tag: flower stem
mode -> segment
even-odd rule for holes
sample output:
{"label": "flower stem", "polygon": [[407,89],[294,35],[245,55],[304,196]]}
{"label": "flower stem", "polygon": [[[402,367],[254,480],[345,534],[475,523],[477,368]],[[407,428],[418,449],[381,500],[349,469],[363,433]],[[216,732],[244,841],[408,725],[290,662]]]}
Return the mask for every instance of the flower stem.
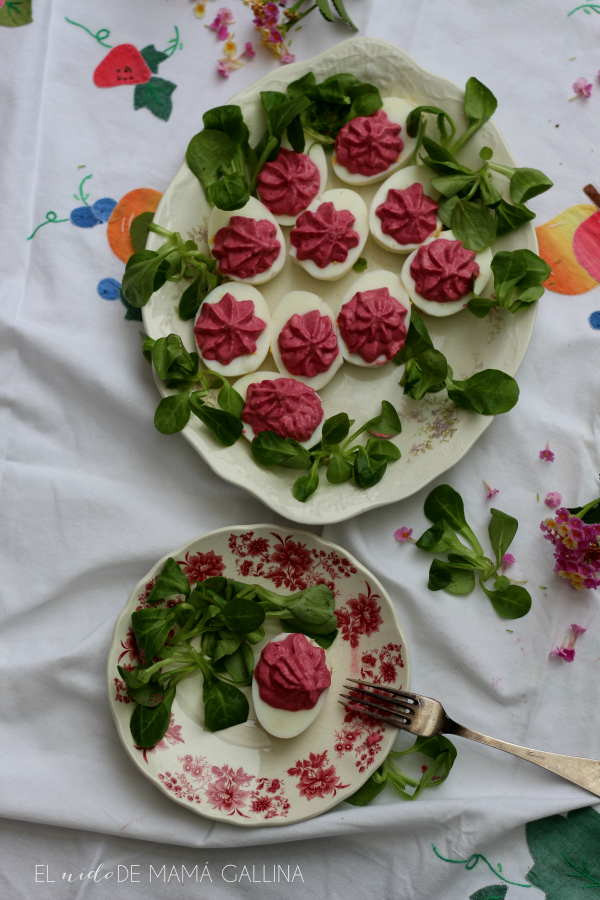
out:
{"label": "flower stem", "polygon": [[600,502],[600,498],[597,498],[583,507],[577,514],[578,518],[582,518],[588,512],[596,505]]}
{"label": "flower stem", "polygon": [[169,238],[173,236],[174,232],[170,231],[155,223],[151,222],[148,226],[148,230],[158,234]]}

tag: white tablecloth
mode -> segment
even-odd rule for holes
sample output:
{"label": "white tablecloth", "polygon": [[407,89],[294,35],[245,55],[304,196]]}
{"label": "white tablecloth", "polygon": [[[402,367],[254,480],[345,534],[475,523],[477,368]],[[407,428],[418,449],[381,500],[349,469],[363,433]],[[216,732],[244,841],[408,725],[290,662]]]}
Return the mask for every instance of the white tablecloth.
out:
{"label": "white tablecloth", "polygon": [[[205,19],[197,19],[188,0],[108,0],[94,5],[57,0],[33,3],[33,22],[0,30],[0,368],[3,399],[0,438],[2,764],[0,790],[6,897],[155,897],[314,896],[461,900],[482,886],[502,883],[481,860],[474,869],[440,860],[431,849],[454,861],[480,852],[510,882],[522,884],[532,863],[523,832],[526,822],[589,805],[593,798],[583,790],[511,757],[456,738],[458,758],[448,782],[408,804],[388,789],[364,810],[342,804],[320,818],[282,828],[247,830],[207,821],[173,804],[132,768],[117,738],[107,703],[104,668],[114,621],[131,588],[159,557],[196,534],[226,525],[282,520],[242,491],[218,480],[182,437],[163,438],[152,426],[157,393],[139,349],[138,322],[124,320],[124,306],[101,298],[95,286],[106,277],[121,280],[124,266],[107,244],[106,224],[80,229],[68,221],[72,209],[105,197],[117,200],[138,187],[164,191],[204,110],[221,103],[278,64],[265,49],[226,81],[216,73],[219,41],[206,27],[220,4],[208,2]],[[485,535],[489,516],[482,478],[500,490],[493,504],[520,519],[513,552],[534,599],[530,615],[513,623],[498,619],[484,595],[457,597],[427,591],[428,557],[409,543],[399,546],[392,534],[402,524],[423,531],[425,491],[406,501],[320,531],[365,562],[395,599],[411,646],[414,689],[442,698],[450,714],[479,730],[522,744],[580,756],[600,757],[600,725],[588,702],[596,696],[600,647],[599,599],[593,591],[578,592],[552,574],[552,552],[539,531],[547,491],[558,490],[572,507],[598,496],[600,368],[597,364],[600,336],[587,319],[600,305],[598,288],[576,296],[545,293],[528,353],[518,375],[522,396],[514,411],[495,420],[466,458],[441,478],[463,494],[470,523]],[[555,181],[555,189],[531,202],[541,224],[586,199],[581,188],[598,176],[600,16],[558,2],[470,0],[346,0],[361,33],[392,40],[430,69],[463,85],[472,74],[492,88],[500,103],[495,118],[520,164],[539,167]],[[161,63],[160,77],[177,85],[168,122],[133,106],[132,88],[98,89],[91,76],[111,44],[168,47],[176,25],[182,46]],[[303,60],[348,37],[344,25],[326,25],[315,11],[294,39],[292,50]],[[266,885],[224,881],[223,865],[255,865],[258,878],[274,864],[298,866],[304,881]],[[209,866],[213,883],[148,882],[148,865]],[[571,665],[549,655],[573,621],[587,628]],[[255,39],[249,10],[232,0],[237,44]],[[102,864],[114,880],[68,884],[62,873],[87,873]],[[582,74],[593,84],[592,98],[570,102],[573,81]],[[117,866],[140,865],[141,881],[117,883]],[[543,896],[536,888],[509,886],[509,898]],[[538,458],[549,437],[557,459],[551,465]]]}

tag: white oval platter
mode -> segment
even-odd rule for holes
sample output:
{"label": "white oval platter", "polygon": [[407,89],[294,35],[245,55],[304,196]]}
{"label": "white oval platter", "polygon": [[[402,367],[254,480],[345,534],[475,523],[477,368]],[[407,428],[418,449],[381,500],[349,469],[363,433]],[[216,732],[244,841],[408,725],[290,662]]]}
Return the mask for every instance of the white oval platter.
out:
{"label": "white oval platter", "polygon": [[[398,409],[404,430],[395,440],[401,451],[401,460],[389,466],[383,480],[365,491],[350,482],[331,486],[322,472],[319,490],[303,504],[292,497],[292,485],[299,472],[281,467],[263,468],[254,462],[245,438],[228,449],[220,445],[194,415],[182,433],[217,475],[251,493],[277,513],[293,521],[308,524],[326,524],[345,520],[365,511],[398,501],[414,494],[461,459],[493,420],[461,410],[448,400],[445,391],[416,401],[404,396],[398,384],[403,370],[391,363],[377,370],[344,364],[320,393],[326,417],[344,411],[359,424],[379,413],[381,400],[388,400]],[[319,82],[332,74],[348,72],[377,85],[383,96],[407,97],[419,104],[442,106],[453,117],[460,132],[467,125],[463,110],[464,91],[452,82],[426,70],[399,48],[378,38],[363,37],[346,40],[313,59],[281,67],[230,99],[241,106],[254,143],[262,135],[266,123],[259,96],[262,90],[286,91],[286,85],[312,70]],[[531,338],[536,308],[515,315],[497,310],[481,321],[466,311],[442,319],[429,316],[425,320],[436,348],[445,353],[457,379],[465,378],[484,368],[495,368],[515,376]],[[156,223],[194,239],[207,253],[206,232],[210,209],[199,183],[184,161],[162,198],[155,215]],[[317,291],[336,313],[341,299],[360,275],[352,271],[336,282],[317,282],[288,259],[280,275],[261,288],[272,312],[283,295],[292,290]],[[142,311],[146,333],[155,339],[173,332],[180,334],[188,350],[194,350],[193,321],[180,321],[176,308],[186,283],[168,284],[154,294]],[[484,145],[493,148],[495,161],[512,166],[517,164],[492,120],[477,133],[461,154],[461,161],[477,168],[479,151]],[[399,272],[405,257],[385,251],[370,236],[362,254],[368,261],[368,272],[381,268]],[[537,240],[532,223],[495,241],[493,251],[527,248],[537,253]],[[379,187],[379,183],[358,189],[368,205]],[[150,233],[147,248],[156,250],[165,239]],[[330,165],[327,189],[345,186],[332,174]],[[270,354],[262,368],[276,370]],[[496,186],[502,192],[507,179],[498,179]],[[169,393],[159,384],[163,397]]]}

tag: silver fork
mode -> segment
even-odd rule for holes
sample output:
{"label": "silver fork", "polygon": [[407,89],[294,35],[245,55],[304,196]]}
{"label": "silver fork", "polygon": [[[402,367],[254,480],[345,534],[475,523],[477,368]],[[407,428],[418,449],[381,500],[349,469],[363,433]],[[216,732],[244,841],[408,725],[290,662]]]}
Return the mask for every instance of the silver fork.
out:
{"label": "silver fork", "polygon": [[426,696],[347,678],[351,685],[343,685],[353,695],[341,694],[346,702],[338,701],[352,712],[358,712],[419,736],[430,737],[441,733],[461,736],[491,746],[533,763],[582,787],[600,797],[600,760],[567,756],[531,749],[492,738],[460,725],[448,717],[440,702]]}

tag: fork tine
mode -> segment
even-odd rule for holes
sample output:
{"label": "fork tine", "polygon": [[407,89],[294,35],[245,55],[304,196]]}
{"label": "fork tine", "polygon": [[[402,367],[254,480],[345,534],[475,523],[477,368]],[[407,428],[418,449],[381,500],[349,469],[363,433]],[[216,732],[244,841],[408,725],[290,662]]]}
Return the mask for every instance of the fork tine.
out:
{"label": "fork tine", "polygon": [[[386,713],[388,711],[379,705],[370,702],[361,698],[357,698],[344,694],[339,695],[348,700],[361,706],[365,706],[376,710],[382,714]],[[409,716],[395,709],[389,711],[389,716],[396,716],[408,720]]]}
{"label": "fork tine", "polygon": [[[367,715],[383,722],[388,725],[407,731],[412,731],[409,725],[396,719],[396,717],[385,717],[373,712],[374,713],[369,712]],[[340,700],[338,701],[345,709],[365,715],[364,711]]]}
{"label": "fork tine", "polygon": [[[414,715],[414,710],[413,706],[393,698],[384,697],[359,687],[344,685],[344,689],[345,689],[354,693],[359,693],[365,695],[373,700],[377,700],[384,704],[391,704],[396,707],[406,710],[407,715]],[[358,702],[363,702],[361,698],[349,698],[354,699]]]}
{"label": "fork tine", "polygon": [[420,695],[410,692],[400,690],[379,684],[375,684],[351,678],[347,678],[346,680],[356,684],[388,692],[401,697],[411,700],[416,703],[418,703],[418,699]]}

